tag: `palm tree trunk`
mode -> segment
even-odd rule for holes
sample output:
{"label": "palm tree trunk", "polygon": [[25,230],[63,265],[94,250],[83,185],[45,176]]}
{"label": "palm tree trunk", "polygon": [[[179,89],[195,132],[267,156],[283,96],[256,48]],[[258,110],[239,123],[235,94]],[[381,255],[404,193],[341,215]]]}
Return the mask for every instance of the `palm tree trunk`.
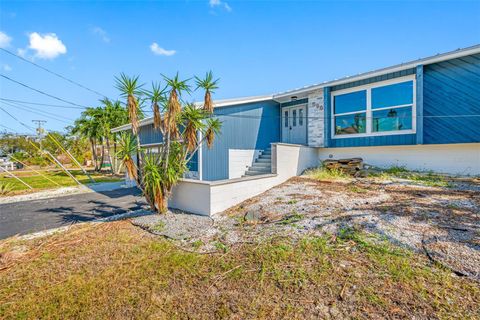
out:
{"label": "palm tree trunk", "polygon": [[101,158],[99,166],[98,171],[101,171],[104,161],[105,157],[105,146],[102,140],[101,153]]}
{"label": "palm tree trunk", "polygon": [[113,175],[114,173],[113,163],[112,160],[110,144],[110,141],[108,137],[106,137],[106,144],[108,156],[109,163],[110,165],[111,174]]}
{"label": "palm tree trunk", "polygon": [[95,171],[97,167],[96,154],[96,149],[95,140],[93,138],[89,138],[90,142],[92,154],[92,162],[94,166]]}

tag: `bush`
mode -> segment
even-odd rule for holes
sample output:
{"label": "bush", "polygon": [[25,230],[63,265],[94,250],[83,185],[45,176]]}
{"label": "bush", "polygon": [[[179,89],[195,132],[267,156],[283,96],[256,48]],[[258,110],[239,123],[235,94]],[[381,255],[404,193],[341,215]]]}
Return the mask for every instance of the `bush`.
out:
{"label": "bush", "polygon": [[14,185],[12,183],[8,182],[6,183],[0,183],[0,195],[7,195],[13,191],[13,189]]}

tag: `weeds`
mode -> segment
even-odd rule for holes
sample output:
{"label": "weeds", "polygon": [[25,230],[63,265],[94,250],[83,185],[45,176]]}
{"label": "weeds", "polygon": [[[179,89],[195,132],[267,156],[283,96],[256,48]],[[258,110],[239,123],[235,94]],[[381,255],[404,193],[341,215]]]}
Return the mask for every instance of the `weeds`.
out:
{"label": "weeds", "polygon": [[151,226],[152,231],[159,232],[160,232],[164,231],[166,226],[165,222],[161,221],[159,221],[159,222],[152,227]]}
{"label": "weeds", "polygon": [[12,183],[8,182],[4,183],[0,183],[0,195],[7,195],[13,191],[14,187],[14,185]]}
{"label": "weeds", "polygon": [[350,178],[350,176],[339,169],[327,169],[323,167],[318,167],[320,168],[312,169],[306,172],[306,175],[318,180],[345,180]]}
{"label": "weeds", "polygon": [[280,224],[286,225],[289,224],[293,224],[297,222],[302,220],[304,217],[304,215],[299,213],[295,211],[293,213],[284,217],[279,223]]}
{"label": "weeds", "polygon": [[[272,238],[252,244],[239,244],[220,254],[207,255],[187,252],[166,240],[145,236],[143,232],[124,221],[95,226],[75,227],[66,233],[25,242],[28,251],[23,260],[18,260],[13,267],[0,271],[0,318],[75,318],[79,319],[100,318],[120,319],[126,318],[329,318],[329,306],[336,306],[339,318],[390,318],[395,311],[394,318],[418,318],[426,314],[433,318],[476,318],[480,301],[480,289],[476,283],[452,276],[449,272],[434,265],[429,265],[425,260],[354,229],[343,229],[335,239],[326,236],[301,238],[298,242],[282,238]],[[226,248],[225,244],[217,241],[216,248]],[[4,246],[4,252],[10,251]]]}

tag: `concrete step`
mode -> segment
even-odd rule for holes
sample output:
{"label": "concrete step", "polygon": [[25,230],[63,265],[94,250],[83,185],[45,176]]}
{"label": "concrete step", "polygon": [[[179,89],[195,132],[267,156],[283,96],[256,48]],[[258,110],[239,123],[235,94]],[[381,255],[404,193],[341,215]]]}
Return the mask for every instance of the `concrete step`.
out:
{"label": "concrete step", "polygon": [[271,163],[269,162],[256,162],[250,167],[271,167]]}
{"label": "concrete step", "polygon": [[266,172],[251,171],[247,171],[244,176],[251,176],[260,175],[272,173],[270,171]]}
{"label": "concrete step", "polygon": [[271,168],[267,167],[268,168],[256,168],[250,167],[248,171],[245,173],[258,173],[260,174],[271,173]]}
{"label": "concrete step", "polygon": [[259,158],[256,160],[256,164],[257,162],[260,163],[271,163],[271,158]]}

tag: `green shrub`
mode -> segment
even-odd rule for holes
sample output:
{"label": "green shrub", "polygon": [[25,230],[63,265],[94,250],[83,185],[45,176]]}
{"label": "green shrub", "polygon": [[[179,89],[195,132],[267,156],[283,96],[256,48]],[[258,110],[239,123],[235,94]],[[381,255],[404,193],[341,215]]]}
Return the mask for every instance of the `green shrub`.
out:
{"label": "green shrub", "polygon": [[0,195],[8,195],[11,191],[12,193],[13,189],[14,185],[12,183],[8,182],[6,183],[0,183]]}

